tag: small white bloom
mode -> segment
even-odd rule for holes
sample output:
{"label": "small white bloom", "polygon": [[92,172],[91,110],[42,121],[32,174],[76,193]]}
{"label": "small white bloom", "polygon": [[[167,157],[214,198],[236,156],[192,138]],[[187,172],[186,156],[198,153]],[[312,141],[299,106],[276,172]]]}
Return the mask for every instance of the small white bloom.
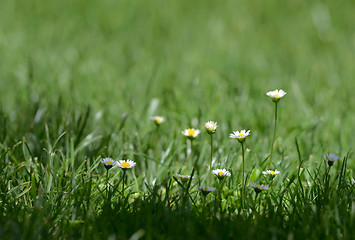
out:
{"label": "small white bloom", "polygon": [[117,166],[118,166],[124,170],[127,169],[132,168],[136,166],[136,162],[135,162],[131,160],[127,159],[128,160],[120,160],[117,162]]}
{"label": "small white bloom", "polygon": [[230,177],[231,175],[231,173],[225,169],[215,169],[217,170],[212,170],[212,173],[216,176],[221,180],[225,178],[226,177]]}
{"label": "small white bloom", "polygon": [[152,120],[158,125],[159,125],[165,121],[165,118],[161,116],[152,116],[151,119]]}
{"label": "small white bloom", "polygon": [[280,170],[279,172],[276,168],[276,170],[270,170],[262,171],[262,174],[267,175],[275,176],[279,174],[280,174]]}
{"label": "small white bloom", "polygon": [[215,133],[217,126],[217,122],[211,121],[209,121],[204,124],[206,125],[204,125],[208,133],[208,134],[212,134]]}
{"label": "small white bloom", "polygon": [[257,194],[264,190],[269,190],[269,186],[261,184],[262,185],[258,184],[254,183],[256,182],[250,182],[250,185],[254,190]]}
{"label": "small white bloom", "polygon": [[193,139],[197,137],[199,135],[200,131],[200,130],[192,128],[188,128],[190,129],[186,129],[180,133],[182,133],[182,134],[191,139]]}
{"label": "small white bloom", "polygon": [[328,153],[324,155],[326,156],[328,163],[328,165],[331,166],[340,158],[334,153]]}
{"label": "small white bloom", "polygon": [[234,131],[232,132],[234,133],[230,134],[230,138],[232,138],[236,139],[240,142],[242,142],[240,143],[244,142],[246,137],[250,135],[250,130],[246,131],[247,130],[242,130],[240,131]]}
{"label": "small white bloom", "polygon": [[[190,175],[186,175],[176,174],[176,176],[180,178],[183,183],[185,183],[189,181],[191,177]],[[194,178],[193,176],[192,179]]]}
{"label": "small white bloom", "polygon": [[116,161],[110,158],[103,158],[101,161],[101,162],[105,167],[107,170],[111,168],[116,165]]}
{"label": "small white bloom", "polygon": [[286,92],[281,89],[280,90],[276,89],[277,90],[267,92],[266,95],[270,97],[272,100],[273,101],[276,103],[283,97],[286,95]]}
{"label": "small white bloom", "polygon": [[200,186],[196,187],[199,189],[197,190],[200,190],[204,195],[205,196],[211,192],[215,191],[217,189],[213,187]]}

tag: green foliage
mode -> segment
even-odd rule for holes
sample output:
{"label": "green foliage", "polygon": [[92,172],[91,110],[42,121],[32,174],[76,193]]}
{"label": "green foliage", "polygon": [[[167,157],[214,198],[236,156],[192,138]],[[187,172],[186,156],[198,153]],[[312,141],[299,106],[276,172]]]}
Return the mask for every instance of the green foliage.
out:
{"label": "green foliage", "polygon": [[[353,1],[302,2],[273,0],[264,2],[199,0],[195,1],[92,1],[72,1],[4,0],[0,9],[0,50],[3,62],[0,66],[0,204],[0,239],[208,239],[240,239],[351,239],[354,235],[355,218],[354,163],[350,149],[354,143],[354,68]],[[264,93],[281,87],[288,93],[278,104],[278,124],[271,168],[282,172],[274,178],[265,178],[261,172],[267,169],[273,130],[274,104]],[[223,182],[210,176],[210,137],[202,127],[207,120],[218,121],[218,127],[214,136],[213,168],[225,168],[233,174]],[[241,203],[242,163],[240,143],[227,138],[232,130],[251,129],[251,135],[245,141],[246,192],[244,210]],[[138,165],[124,174],[118,167],[110,168],[107,182],[106,170],[99,161],[105,157],[134,160]],[[201,133],[191,144],[180,132],[187,127],[201,128]],[[270,185],[270,189],[257,195],[249,185],[249,181]],[[328,152],[336,152],[341,158],[329,168],[323,154]],[[204,197],[196,188],[210,183],[218,189]],[[149,118],[154,115],[163,115],[167,120],[158,127]],[[182,183],[176,173],[195,176],[190,182]],[[123,176],[125,189],[122,195]]]}

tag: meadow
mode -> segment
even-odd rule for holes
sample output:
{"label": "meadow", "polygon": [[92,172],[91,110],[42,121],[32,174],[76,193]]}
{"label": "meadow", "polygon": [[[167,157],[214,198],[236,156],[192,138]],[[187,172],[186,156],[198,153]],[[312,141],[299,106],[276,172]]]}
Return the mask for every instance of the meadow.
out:
{"label": "meadow", "polygon": [[[355,110],[354,51],[355,36],[353,26],[355,5],[353,1],[284,1],[274,0],[257,2],[237,0],[216,1],[208,0],[185,1],[181,0],[123,1],[65,0],[61,1],[17,0],[3,0],[0,9],[0,52],[2,57],[0,67],[0,239],[286,239],[355,239],[355,163],[353,158]],[[277,129],[273,142],[275,103],[265,93],[281,88],[288,93],[277,103]],[[108,170],[101,161],[106,158],[135,161],[136,165],[128,170],[115,165]],[[251,130],[243,143],[229,137],[233,131]],[[181,133],[188,128],[200,129],[200,133],[192,141]],[[219,123],[214,134],[209,134],[204,125],[208,120]],[[224,169],[231,174],[221,179],[211,173],[216,169]],[[333,152],[340,158],[329,167],[327,155]],[[261,172],[276,169],[281,173],[273,177],[266,176]],[[152,116],[163,116],[165,121],[158,125],[152,120]],[[216,188],[205,196],[198,186]],[[252,187],[253,183],[266,185],[262,191]],[[194,175],[185,182],[177,175]],[[211,135],[213,139],[212,164],[211,159]]]}

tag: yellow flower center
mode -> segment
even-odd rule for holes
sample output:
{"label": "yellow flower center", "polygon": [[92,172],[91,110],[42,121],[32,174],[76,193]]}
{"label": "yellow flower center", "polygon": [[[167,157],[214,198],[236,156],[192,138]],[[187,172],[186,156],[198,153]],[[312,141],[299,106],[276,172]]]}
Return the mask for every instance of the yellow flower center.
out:
{"label": "yellow flower center", "polygon": [[186,176],[182,175],[181,174],[181,178],[184,178]]}
{"label": "yellow flower center", "polygon": [[208,191],[208,187],[204,187],[203,190]]}
{"label": "yellow flower center", "polygon": [[261,185],[260,187],[261,191],[263,188]]}
{"label": "yellow flower center", "polygon": [[106,164],[112,164],[112,161],[107,161]]}
{"label": "yellow flower center", "polygon": [[259,184],[256,186],[259,188],[262,186]]}
{"label": "yellow flower center", "polygon": [[195,130],[193,129],[188,129],[188,134],[189,136],[193,136],[195,134]]}
{"label": "yellow flower center", "polygon": [[279,94],[276,94],[276,98],[279,98],[280,97]]}
{"label": "yellow flower center", "polygon": [[159,118],[157,118],[154,120],[158,123],[160,123],[164,120],[163,119],[158,117]]}
{"label": "yellow flower center", "polygon": [[237,136],[239,137],[243,137],[241,138],[245,137],[245,135],[241,133]]}
{"label": "yellow flower center", "polygon": [[270,171],[271,174],[272,172],[272,174],[276,172],[272,171]]}
{"label": "yellow flower center", "polygon": [[126,167],[125,168],[130,166],[131,165],[127,162],[122,162],[121,165],[122,167]]}
{"label": "yellow flower center", "polygon": [[224,173],[222,172],[218,172],[218,175],[224,175]]}

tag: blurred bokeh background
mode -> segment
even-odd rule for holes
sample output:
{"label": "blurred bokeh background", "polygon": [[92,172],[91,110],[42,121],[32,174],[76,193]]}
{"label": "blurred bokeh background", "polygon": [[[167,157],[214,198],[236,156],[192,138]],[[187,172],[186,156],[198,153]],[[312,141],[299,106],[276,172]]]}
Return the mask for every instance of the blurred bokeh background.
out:
{"label": "blurred bokeh background", "polygon": [[[272,130],[273,104],[265,95],[267,91],[281,88],[288,92],[280,105],[280,117],[279,134],[293,144],[295,136],[304,136],[305,141],[311,140],[326,151],[345,152],[353,145],[354,128],[354,55],[355,37],[353,24],[354,2],[350,0],[338,1],[303,1],[299,0],[283,1],[274,0],[257,2],[237,0],[218,1],[208,0],[186,1],[177,0],[129,1],[95,0],[29,1],[6,0],[1,2],[0,15],[0,51],[1,55],[0,74],[0,92],[1,108],[9,117],[10,122],[19,122],[30,106],[36,106],[34,116],[41,118],[41,112],[50,114],[51,110],[59,107],[67,111],[84,111],[88,105],[92,106],[94,116],[99,120],[98,125],[103,128],[115,125],[125,112],[129,114],[135,131],[140,131],[151,115],[159,114],[167,117],[169,122],[166,128],[177,132],[190,125],[200,127],[205,120],[216,120],[222,125],[224,139],[232,129],[251,128],[261,143],[270,138]],[[269,144],[265,143],[265,152]]]}

